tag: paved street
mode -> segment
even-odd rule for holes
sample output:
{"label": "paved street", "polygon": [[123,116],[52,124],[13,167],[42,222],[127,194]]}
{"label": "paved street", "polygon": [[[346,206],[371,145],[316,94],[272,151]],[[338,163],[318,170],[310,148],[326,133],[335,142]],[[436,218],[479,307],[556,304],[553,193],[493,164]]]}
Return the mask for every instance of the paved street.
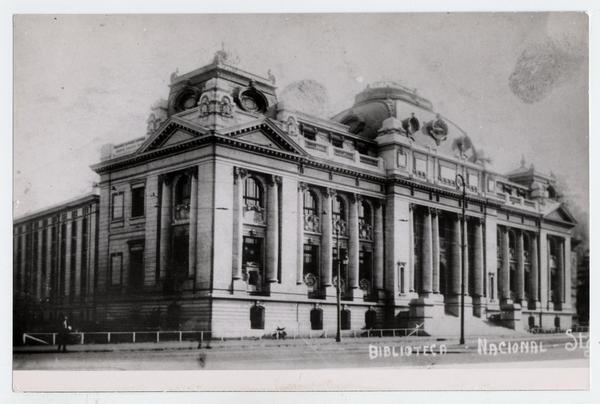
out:
{"label": "paved street", "polygon": [[[504,348],[496,355],[483,355],[477,352],[477,340],[468,340],[466,349],[457,345],[455,341],[441,342],[429,339],[411,340],[384,338],[378,339],[346,341],[340,345],[327,341],[297,340],[288,344],[266,344],[257,342],[233,343],[213,343],[211,349],[197,349],[195,343],[183,343],[166,345],[162,348],[143,350],[142,346],[136,350],[121,346],[112,351],[100,345],[96,347],[72,346],[73,352],[63,353],[51,352],[47,346],[25,352],[14,352],[14,370],[188,370],[211,369],[291,369],[357,367],[468,367],[477,368],[493,366],[498,367],[589,367],[589,362],[584,349],[578,348],[573,351],[565,350],[566,339],[542,338],[536,341],[544,347],[536,352],[508,352]],[[496,346],[501,341],[496,339]],[[446,344],[444,349],[440,344]]]}

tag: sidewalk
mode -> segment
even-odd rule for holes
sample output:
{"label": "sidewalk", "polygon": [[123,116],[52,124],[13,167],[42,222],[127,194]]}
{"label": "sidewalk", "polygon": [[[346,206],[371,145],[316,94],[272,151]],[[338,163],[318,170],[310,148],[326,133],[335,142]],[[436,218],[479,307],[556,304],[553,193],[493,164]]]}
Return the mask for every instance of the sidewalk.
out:
{"label": "sidewalk", "polygon": [[[280,347],[299,348],[310,346],[331,350],[363,349],[367,344],[390,345],[407,345],[420,346],[434,344],[438,345],[445,344],[450,352],[456,353],[477,350],[478,337],[467,337],[465,346],[458,345],[458,337],[449,338],[433,337],[371,337],[369,338],[344,338],[340,343],[336,343],[334,338],[303,338],[279,340],[266,339],[256,340],[211,340],[209,345],[205,340],[201,349],[206,349],[207,345],[216,350],[233,350],[250,348],[255,349],[271,349]],[[68,351],[73,352],[154,351],[183,350],[198,350],[198,341],[166,341],[164,342],[116,343],[104,344],[76,344],[68,345]],[[543,341],[544,345],[549,346],[566,343],[573,340],[564,334],[528,334],[516,336],[498,336],[494,337],[482,336],[489,342],[512,341]],[[34,345],[30,346],[19,346],[13,347],[13,354],[56,353],[56,345]],[[583,334],[586,339],[588,334]]]}

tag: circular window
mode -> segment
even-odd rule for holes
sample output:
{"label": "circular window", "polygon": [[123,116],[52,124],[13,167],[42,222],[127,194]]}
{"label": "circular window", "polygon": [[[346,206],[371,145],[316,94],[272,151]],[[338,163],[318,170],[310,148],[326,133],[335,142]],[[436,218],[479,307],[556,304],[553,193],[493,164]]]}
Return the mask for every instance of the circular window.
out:
{"label": "circular window", "polygon": [[241,99],[242,107],[247,111],[254,112],[258,111],[259,108],[257,103],[255,99],[252,97],[248,95],[242,95]]}
{"label": "circular window", "polygon": [[259,91],[254,88],[250,88],[240,92],[236,98],[236,102],[244,111],[251,112],[265,112],[268,106],[268,102],[265,96]]}
{"label": "circular window", "polygon": [[188,109],[192,108],[196,106],[196,98],[193,96],[188,96],[188,97],[184,99],[183,104],[182,102],[183,109]]}

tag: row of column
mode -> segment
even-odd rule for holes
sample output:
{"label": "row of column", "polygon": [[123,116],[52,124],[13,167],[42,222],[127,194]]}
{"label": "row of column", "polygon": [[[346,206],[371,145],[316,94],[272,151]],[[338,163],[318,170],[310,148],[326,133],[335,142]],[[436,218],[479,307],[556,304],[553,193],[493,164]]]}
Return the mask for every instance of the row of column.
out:
{"label": "row of column", "polygon": [[[422,242],[420,253],[420,278],[421,282],[419,292],[427,294],[434,293],[440,293],[440,239],[439,222],[440,210],[432,208],[411,206],[413,217],[411,223],[415,223],[415,214],[421,214],[423,219]],[[483,226],[480,219],[464,221],[464,231],[465,237],[464,246],[465,258],[464,262],[465,286],[465,293],[470,295],[469,286],[469,262],[468,221],[474,222],[473,261],[473,296],[483,296],[484,266]],[[451,237],[451,255],[448,294],[457,296],[461,291],[462,240],[460,215],[455,215],[453,219]],[[417,277],[413,275],[411,284],[413,292],[417,288],[416,281]],[[414,238],[414,228],[411,232]]]}
{"label": "row of column", "polygon": [[[321,277],[323,286],[332,286],[332,264],[333,260],[332,253],[334,230],[332,220],[332,202],[337,193],[334,189],[326,189],[323,193],[323,217],[321,229]],[[350,288],[355,289],[359,287],[359,253],[360,247],[359,230],[359,208],[363,198],[359,195],[351,194],[349,198],[348,221],[348,282]],[[373,281],[375,290],[383,289],[383,264],[384,260],[383,241],[383,206],[377,202],[374,207],[374,242]],[[299,275],[302,271],[302,266],[298,267]],[[300,193],[304,192],[301,186]],[[303,197],[299,196],[299,202]],[[299,240],[303,240],[303,234]]]}
{"label": "row of column", "polygon": [[[266,252],[265,273],[267,282],[273,283],[278,281],[280,238],[279,233],[280,189],[282,181],[281,176],[269,175],[267,179],[266,216]],[[233,256],[233,272],[232,277],[234,281],[242,278],[244,223],[244,185],[248,172],[245,168],[234,167],[234,181],[235,193],[234,210],[238,213],[234,221],[235,249]]]}
{"label": "row of column", "polygon": [[[83,222],[84,216],[79,216],[66,222],[65,230],[65,255],[61,256],[60,242],[62,235],[62,222],[45,227],[46,232],[44,241],[44,229],[40,228],[30,233],[31,244],[29,257],[27,256],[26,239],[26,234],[19,235],[21,244],[21,266],[17,269],[20,273],[21,283],[20,287],[21,291],[29,290],[31,294],[38,300],[51,297],[49,291],[55,285],[59,288],[61,276],[64,280],[64,291],[56,290],[55,296],[61,296],[61,292],[66,296],[71,296],[71,276],[72,226],[75,222],[76,230],[74,273],[74,296],[79,297],[83,295],[93,295],[94,291],[95,256],[96,252],[95,246],[96,240],[97,212],[93,212],[87,216],[87,255],[82,257],[83,245]],[[57,249],[56,269],[52,269],[52,227],[56,227]],[[86,283],[83,292],[81,283],[82,269],[83,264],[82,260],[86,260],[85,266],[87,272]],[[25,285],[26,271],[28,271],[29,285]],[[35,242],[37,234],[37,245]],[[35,260],[33,259],[35,249]]]}
{"label": "row of column", "polygon": [[[525,284],[525,259],[524,236],[523,231],[516,230],[516,241],[515,245],[516,263],[515,279],[514,284],[515,288],[514,295],[516,302],[520,304],[525,298],[525,287],[527,286],[530,300],[537,302],[539,299],[539,286],[538,286],[540,270],[538,256],[538,237],[534,234],[530,235],[530,245],[529,252],[531,268],[530,270],[529,285]],[[498,268],[499,274],[499,281],[500,299],[506,301],[511,300],[510,279],[510,234],[508,228],[504,227],[500,227],[500,244],[502,261],[502,265]]]}

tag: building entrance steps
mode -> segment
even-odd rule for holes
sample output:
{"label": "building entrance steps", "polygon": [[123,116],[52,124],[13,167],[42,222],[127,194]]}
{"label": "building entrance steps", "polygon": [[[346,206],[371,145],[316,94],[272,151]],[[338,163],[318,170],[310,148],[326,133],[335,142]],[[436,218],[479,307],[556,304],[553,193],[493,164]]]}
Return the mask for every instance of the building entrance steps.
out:
{"label": "building entrance steps", "polygon": [[[474,316],[471,311],[465,308],[465,336],[485,336],[510,335],[512,336],[527,335],[528,332],[516,330],[509,328],[487,319]],[[440,315],[439,313],[433,318],[425,319],[424,324],[424,329],[427,334],[433,336],[455,336],[460,334],[460,317],[445,313]]]}

